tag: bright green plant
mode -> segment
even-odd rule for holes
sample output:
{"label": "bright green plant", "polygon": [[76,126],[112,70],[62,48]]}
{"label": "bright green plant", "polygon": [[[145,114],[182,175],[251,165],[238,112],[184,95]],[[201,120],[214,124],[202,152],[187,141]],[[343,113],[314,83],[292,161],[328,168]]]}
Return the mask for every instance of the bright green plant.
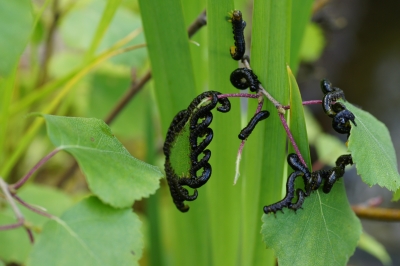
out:
{"label": "bright green plant", "polygon": [[[280,117],[274,105],[266,100],[266,108],[271,114],[267,120],[260,123],[247,141],[240,164],[240,177],[233,187],[237,150],[240,143],[236,136],[242,129],[239,99],[231,99],[232,109],[227,115],[215,112],[212,124],[214,138],[210,146],[212,177],[205,186],[200,188],[198,199],[190,203],[190,211],[184,214],[177,211],[165,186],[159,187],[159,180],[163,175],[155,165],[160,165],[157,143],[160,135],[165,136],[172,119],[178,111],[185,109],[196,96],[207,89],[232,94],[234,90],[229,81],[230,73],[239,66],[230,56],[228,50],[233,43],[232,26],[227,20],[228,12],[246,5],[247,1],[195,1],[175,0],[157,1],[139,0],[138,4],[121,1],[46,1],[40,6],[27,0],[0,4],[0,45],[0,176],[0,264],[12,262],[33,265],[135,265],[143,255],[144,242],[148,243],[141,264],[159,265],[275,265],[276,257],[280,265],[345,265],[355,248],[361,233],[361,224],[350,208],[341,180],[328,195],[317,191],[307,198],[301,211],[263,215],[263,207],[281,199],[288,174],[291,170],[286,164],[287,138],[280,118],[288,119],[290,130],[310,170],[309,142],[326,147],[327,137],[313,127],[315,137],[308,140],[301,95],[294,76],[298,67],[302,42],[310,16],[312,1],[270,0],[255,0],[252,15],[243,12],[247,23],[246,34],[251,33],[251,66],[266,90],[283,105],[290,105],[290,110]],[[400,198],[400,183],[393,146],[386,128],[367,113],[346,102],[346,106],[356,117],[357,127],[352,127],[348,145],[360,176],[369,185],[378,184],[396,192],[395,199]],[[60,190],[30,182],[44,163],[54,163],[59,173],[68,170],[68,157],[60,151],[65,151],[73,156],[85,176],[90,197],[73,197]],[[40,61],[39,44],[45,43],[45,51],[53,51],[51,27],[57,28],[65,45],[78,54],[68,51],[64,53],[53,52]],[[92,116],[103,119],[110,124],[129,100],[151,77],[154,81],[153,94],[145,91],[138,94],[110,128],[98,118],[76,118],[70,116]],[[201,46],[190,43],[186,28],[205,8],[207,9],[207,24],[191,38]],[[148,196],[146,215],[130,209],[134,202]],[[137,153],[142,142],[146,142],[146,156],[140,155],[148,164],[134,158],[126,148]],[[30,62],[28,71],[17,64],[28,43],[31,53],[22,57]],[[249,98],[246,121],[252,117],[258,103]],[[143,36],[140,32],[139,8],[150,65],[149,69]],[[41,117],[20,118],[33,111],[40,111]],[[127,140],[132,134],[140,140],[132,147]],[[387,170],[385,176],[377,175],[383,164]],[[132,68],[136,70],[140,79],[132,79]],[[175,150],[175,161],[183,155]],[[152,123],[156,110],[158,125]],[[333,156],[319,153],[326,160]],[[29,172],[25,166],[36,164]],[[48,127],[44,137],[44,123]],[[379,255],[387,260],[382,250]],[[125,94],[123,88],[131,87]],[[370,247],[373,240],[366,240]]]}

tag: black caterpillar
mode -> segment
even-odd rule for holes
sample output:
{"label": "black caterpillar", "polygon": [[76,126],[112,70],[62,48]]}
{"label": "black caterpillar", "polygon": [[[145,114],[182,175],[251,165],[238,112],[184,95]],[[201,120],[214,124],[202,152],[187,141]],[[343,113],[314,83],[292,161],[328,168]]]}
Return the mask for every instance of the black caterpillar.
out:
{"label": "black caterpillar", "polygon": [[240,60],[243,56],[245,52],[245,46],[244,29],[246,26],[246,22],[242,19],[242,15],[241,11],[237,10],[234,10],[231,15],[231,17],[230,21],[232,24],[233,31],[235,43],[233,44],[235,45],[230,48],[230,53],[232,58],[235,60]]}
{"label": "black caterpillar", "polygon": [[[213,91],[208,91],[201,94],[194,99],[186,110],[180,111],[174,118],[169,127],[163,149],[166,158],[165,165],[165,170],[171,195],[176,206],[181,212],[185,212],[189,210],[188,206],[184,205],[184,201],[192,201],[196,199],[198,195],[196,188],[200,187],[208,181],[212,172],[211,166],[208,162],[211,156],[211,150],[205,149],[209,144],[213,137],[213,133],[212,129],[208,127],[211,123],[213,118],[211,110],[215,108],[218,102],[222,105],[216,109],[221,112],[228,112],[230,109],[230,101],[226,98],[218,99],[219,92]],[[176,139],[182,132],[187,123],[190,123],[189,133],[190,153],[190,163],[189,176],[180,177],[180,173],[176,173],[170,162],[171,149],[174,145]],[[208,104],[198,107],[205,98],[212,98]],[[195,189],[192,195],[182,186],[187,186]],[[198,177],[196,172],[203,168],[202,174]],[[198,158],[201,153],[205,155],[199,161]],[[203,138],[202,142],[198,143],[198,138]]]}
{"label": "black caterpillar", "polygon": [[231,84],[236,88],[242,90],[248,88],[253,92],[258,92],[260,83],[257,76],[254,73],[251,69],[243,68],[238,68],[231,73],[230,78]]}
{"label": "black caterpillar", "polygon": [[333,118],[332,122],[332,126],[335,131],[339,133],[344,134],[350,135],[351,124],[350,121],[356,126],[355,117],[353,113],[346,109],[345,105],[339,102],[336,102],[337,100],[342,99],[346,101],[344,93],[341,89],[332,86],[331,82],[327,80],[321,80],[321,88],[324,95],[322,103],[323,110],[329,117]]}
{"label": "black caterpillar", "polygon": [[[336,161],[336,166],[328,170],[319,170],[311,173],[306,166],[302,164],[299,158],[296,154],[293,153],[288,155],[287,160],[289,164],[295,172],[290,175],[287,181],[286,190],[286,195],[284,199],[276,203],[264,207],[264,212],[267,214],[271,212],[276,213],[276,211],[281,210],[285,207],[287,207],[296,211],[302,206],[306,197],[310,195],[312,191],[316,191],[321,185],[324,180],[324,184],[322,189],[325,194],[330,192],[335,182],[344,175],[346,165],[353,165],[352,156],[349,154],[340,156]],[[294,196],[294,182],[296,177],[300,176],[302,174],[306,192],[297,188],[296,193],[298,198],[296,203],[292,203]]]}
{"label": "black caterpillar", "polygon": [[300,171],[295,171],[289,175],[286,185],[286,194],[284,198],[280,201],[270,205],[264,206],[263,211],[267,214],[271,212],[275,213],[279,210],[283,212],[282,210],[284,207],[288,207],[294,210],[296,210],[301,207],[302,204],[304,200],[304,192],[303,192],[299,189],[296,190],[298,196],[298,200],[297,202],[293,204],[292,201],[294,197],[295,189],[295,179],[299,176],[303,175],[304,174]]}
{"label": "black caterpillar", "polygon": [[242,129],[239,135],[238,136],[239,139],[243,140],[247,139],[250,134],[251,134],[258,122],[268,118],[270,113],[267,111],[260,111],[254,115],[246,127]]}
{"label": "black caterpillar", "polygon": [[320,170],[310,173],[307,167],[302,164],[299,158],[296,154],[289,154],[291,163],[289,163],[293,170],[303,172],[307,178],[304,179],[306,187],[307,195],[310,194],[307,189],[314,191],[318,189],[321,185],[324,180],[323,193],[329,193],[335,182],[344,175],[345,171],[345,166],[353,164],[352,157],[350,154],[345,155],[341,155],[336,161],[336,166],[328,170]]}

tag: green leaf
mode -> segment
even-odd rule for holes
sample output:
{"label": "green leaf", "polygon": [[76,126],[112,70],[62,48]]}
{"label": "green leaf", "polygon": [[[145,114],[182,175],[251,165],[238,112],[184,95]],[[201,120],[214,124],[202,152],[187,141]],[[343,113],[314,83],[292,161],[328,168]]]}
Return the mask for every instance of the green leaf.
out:
{"label": "green leaf", "polygon": [[[245,247],[242,264],[262,262],[272,266],[275,261],[275,256],[271,250],[265,250],[264,246],[259,245],[261,221],[263,206],[273,203],[280,199],[282,195],[283,180],[286,166],[286,150],[287,140],[285,131],[279,118],[276,109],[273,104],[266,100],[265,109],[270,111],[271,115],[266,121],[259,124],[247,141],[245,148],[245,165],[243,181],[243,217],[257,217],[257,219],[244,219],[242,238],[249,242],[252,248]],[[291,12],[292,6],[290,1],[269,1],[259,0],[254,2],[254,9],[252,25],[251,58],[251,65],[253,70],[266,90],[283,105],[289,105],[289,85],[286,65],[290,60]],[[249,102],[249,116],[253,115],[256,103]]]}
{"label": "green leaf", "polygon": [[383,265],[388,266],[388,265],[392,265],[392,262],[390,257],[384,246],[370,235],[364,232],[361,235],[360,239],[358,244],[359,248],[367,252],[375,257],[381,261]]}
{"label": "green leaf", "polygon": [[[304,109],[302,104],[302,100],[298,85],[296,80],[289,66],[287,66],[288,76],[289,80],[290,94],[290,130],[303,158],[307,164],[308,168],[311,169],[311,161],[309,147],[305,118],[304,113]],[[289,146],[289,153],[294,152],[294,149],[290,143]]]}
{"label": "green leaf", "polygon": [[400,177],[398,172],[396,154],[389,132],[385,125],[367,112],[360,109],[347,102],[344,102],[345,106],[354,114],[357,126],[352,125],[351,132],[348,142],[348,148],[352,155],[354,164],[356,164],[357,172],[365,183],[371,186],[377,184],[392,191],[399,189],[400,185]]}
{"label": "green leaf", "polygon": [[361,226],[360,222],[350,207],[346,196],[343,181],[338,181],[329,194],[325,194],[318,191],[306,198],[302,209],[298,210],[297,213],[286,209],[285,213],[277,212],[276,217],[272,214],[264,215],[262,219],[264,223],[262,229],[263,238],[269,248],[274,249],[280,266],[291,265],[301,266],[302,265],[346,265],[347,261],[354,251],[361,232]]}
{"label": "green leaf", "polygon": [[33,23],[33,18],[31,4],[31,0],[20,0],[18,1],[2,1],[0,9],[0,59],[0,77],[8,76],[8,75],[16,64],[17,61],[24,50],[31,34]]}
{"label": "green leaf", "polygon": [[[49,213],[56,216],[60,215],[73,204],[72,199],[60,191],[49,187],[30,184],[25,184],[18,192],[18,196],[33,206],[44,208]],[[32,247],[32,245],[29,240],[26,230],[22,228],[12,229],[14,230],[1,231],[0,236],[0,258],[9,263],[12,262],[23,263],[26,259]],[[26,220],[26,223],[33,227],[34,237],[37,237],[43,226],[49,219],[33,212],[19,205],[20,209]],[[0,225],[15,223],[15,216],[12,210],[7,206],[3,211],[0,207]]]}
{"label": "green leaf", "polygon": [[143,244],[140,229],[141,223],[136,214],[132,212],[132,208],[120,209],[116,209],[104,204],[95,197],[89,197],[67,211],[63,214],[59,220],[51,221],[46,224],[40,237],[35,245],[29,257],[27,265],[33,266],[40,265],[138,265],[137,261],[141,256]]}
{"label": "green leaf", "polygon": [[48,134],[54,145],[61,149],[65,150],[73,155],[79,164],[87,179],[89,187],[93,193],[97,195],[102,201],[116,207],[122,208],[131,206],[134,201],[152,194],[159,187],[159,179],[163,176],[157,167],[145,163],[131,156],[129,153],[115,137],[107,125],[102,120],[91,118],[80,118],[42,115],[46,119]]}
{"label": "green leaf", "polygon": [[160,111],[161,117],[163,135],[165,135],[169,125],[170,121],[178,111],[186,108],[187,104],[191,102],[195,95],[195,82],[194,75],[190,58],[190,53],[188,35],[185,28],[181,2],[176,0],[153,1],[143,0],[139,0],[140,7],[147,46],[151,63],[152,74],[156,89],[156,96]]}

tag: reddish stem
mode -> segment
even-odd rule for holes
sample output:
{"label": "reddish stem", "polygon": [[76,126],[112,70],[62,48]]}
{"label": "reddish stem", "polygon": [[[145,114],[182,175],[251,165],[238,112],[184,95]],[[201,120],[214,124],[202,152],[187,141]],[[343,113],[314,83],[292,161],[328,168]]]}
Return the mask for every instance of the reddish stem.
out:
{"label": "reddish stem", "polygon": [[[322,103],[322,100],[311,100],[309,101],[303,101],[302,104],[305,105],[320,104]],[[290,109],[290,105],[286,105],[288,106],[284,106],[282,107],[286,110]]]}
{"label": "reddish stem", "polygon": [[23,226],[24,222],[24,219],[18,219],[18,222],[13,224],[6,225],[0,226],[0,231],[5,230],[7,230],[17,228]]}
{"label": "reddish stem", "polygon": [[279,116],[284,128],[291,143],[295,151],[303,165],[307,167],[307,165],[304,160],[293,137],[285,119],[283,114],[279,113],[278,114]]}
{"label": "reddish stem", "polygon": [[54,216],[48,213],[37,208],[32,206],[21,199],[21,198],[14,194],[15,195],[12,195],[19,203],[27,208],[32,211],[40,215],[50,218],[54,218]]}
{"label": "reddish stem", "polygon": [[32,175],[33,173],[45,163],[59,151],[60,151],[59,149],[55,149],[39,161],[27,174],[16,183],[12,185],[10,185],[10,189],[15,190],[16,190],[22,186]]}

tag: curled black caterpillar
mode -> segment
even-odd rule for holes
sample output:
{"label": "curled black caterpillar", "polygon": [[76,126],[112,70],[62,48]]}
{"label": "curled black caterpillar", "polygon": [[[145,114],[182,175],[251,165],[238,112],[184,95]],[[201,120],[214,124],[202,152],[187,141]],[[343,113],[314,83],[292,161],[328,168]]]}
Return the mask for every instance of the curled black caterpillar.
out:
{"label": "curled black caterpillar", "polygon": [[323,110],[329,117],[333,118],[332,122],[332,126],[335,131],[342,134],[348,134],[349,137],[351,127],[350,120],[356,127],[355,116],[350,111],[346,109],[345,105],[336,101],[340,99],[346,100],[344,93],[341,89],[332,86],[332,84],[327,80],[321,80],[321,88],[324,95],[322,103]]}
{"label": "curled black caterpillar", "polygon": [[[313,188],[317,186],[314,182],[314,180],[312,180],[311,173],[307,167],[300,161],[300,159],[297,154],[292,153],[288,155],[287,160],[288,163],[294,171],[301,171],[303,174],[303,179],[305,186],[305,195],[309,195],[313,189]],[[319,183],[318,186],[319,188]]]}
{"label": "curled black caterpillar", "polygon": [[243,140],[247,139],[254,129],[258,122],[268,118],[270,113],[267,111],[261,111],[257,113],[256,113],[249,122],[247,126],[241,130],[240,134],[238,136],[239,139]]}
{"label": "curled black caterpillar", "polygon": [[323,177],[325,180],[323,191],[325,193],[329,193],[332,188],[334,184],[338,179],[344,175],[345,171],[345,167],[348,165],[352,165],[353,163],[352,157],[349,153],[348,155],[343,155],[339,157],[336,161],[336,167],[335,167],[328,171],[328,173],[324,176]]}
{"label": "curled black caterpillar", "polygon": [[351,127],[350,120],[356,127],[355,117],[353,113],[346,109],[346,108],[342,103],[338,102],[332,106],[332,108],[336,113],[332,120],[332,126],[335,131],[342,134],[349,134],[350,132]]}
{"label": "curled black caterpillar", "polygon": [[232,58],[235,60],[240,60],[243,56],[245,52],[245,46],[244,29],[246,26],[246,22],[242,19],[242,15],[241,11],[237,10],[234,10],[231,15],[231,17],[230,21],[232,24],[233,31],[235,43],[233,44],[235,45],[230,48],[230,53]]}
{"label": "curled black caterpillar", "polygon": [[353,163],[351,154],[340,156],[336,162],[336,166],[328,170],[321,170],[315,171],[311,173],[301,162],[299,158],[296,154],[289,154],[288,159],[289,164],[295,171],[300,171],[308,178],[304,178],[304,181],[306,189],[306,196],[310,196],[309,192],[317,190],[321,185],[324,181],[323,190],[324,193],[329,193],[332,188],[334,184],[338,179],[344,175],[345,171],[345,166],[354,164]]}
{"label": "curled black caterpillar", "polygon": [[[219,92],[213,91],[207,91],[196,97],[190,104],[187,109],[179,112],[174,118],[169,127],[163,149],[166,158],[165,165],[165,170],[171,195],[176,206],[181,212],[185,212],[189,210],[188,206],[184,204],[184,201],[192,201],[196,199],[198,195],[196,188],[200,187],[208,181],[212,172],[211,166],[208,162],[211,156],[211,151],[206,149],[213,137],[213,131],[209,127],[213,118],[211,110],[215,108],[218,102],[222,105],[216,109],[221,112],[228,112],[230,109],[230,101],[226,98],[218,99]],[[177,137],[183,134],[187,129],[186,124],[189,124],[189,145],[189,168],[186,173],[177,173],[171,163],[171,150],[176,143]],[[192,196],[184,186],[187,186],[194,189]],[[201,103],[208,97],[210,102],[205,102],[202,106]],[[203,171],[198,177],[197,172],[202,169]],[[202,158],[198,158],[200,154],[204,154]],[[198,138],[202,138],[199,144]]]}
{"label": "curled black caterpillar", "polygon": [[296,192],[297,197],[297,201],[295,203],[291,203],[288,207],[290,209],[294,210],[295,212],[299,209],[303,207],[302,206],[307,195],[303,190],[299,189],[297,189]]}
{"label": "curled black caterpillar", "polygon": [[257,92],[259,89],[259,85],[261,84],[258,79],[258,78],[251,69],[243,68],[238,68],[231,73],[230,78],[231,84],[236,88],[242,90],[248,88],[253,92]]}
{"label": "curled black caterpillar", "polygon": [[[264,206],[263,210],[265,214],[272,212],[275,214],[279,210],[283,212],[282,210],[284,207],[288,207],[293,206],[292,201],[294,197],[295,189],[295,179],[299,176],[303,175],[304,174],[300,171],[295,171],[289,175],[286,185],[286,194],[284,198],[280,201],[270,205]],[[297,207],[296,205],[296,210],[302,206]]]}

